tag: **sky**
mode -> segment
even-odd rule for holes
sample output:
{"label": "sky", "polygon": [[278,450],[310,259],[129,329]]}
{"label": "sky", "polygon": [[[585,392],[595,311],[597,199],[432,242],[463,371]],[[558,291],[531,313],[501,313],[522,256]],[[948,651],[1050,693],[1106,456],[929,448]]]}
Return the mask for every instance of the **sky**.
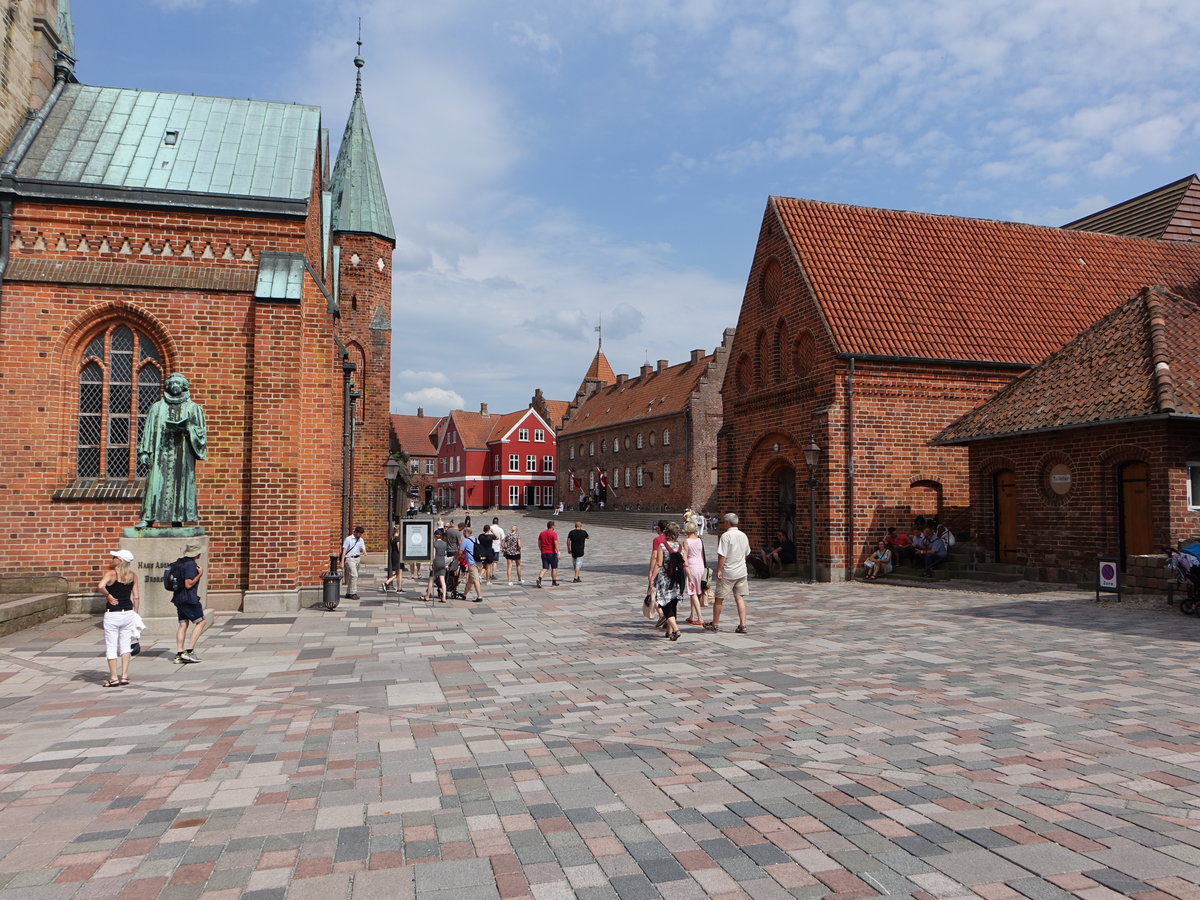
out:
{"label": "sky", "polygon": [[1200,170],[1200,3],[1188,0],[448,0],[73,0],[79,77],[82,83],[318,104],[336,149],[353,94],[358,20],[362,19],[364,98],[398,236],[393,263],[392,412],[440,415],[454,408],[502,413],[525,408],[538,387],[551,399],[571,400],[597,348],[597,325],[613,369],[635,375],[645,361],[683,362],[693,348],[712,351],[736,322],[765,206],[771,195],[1057,226]]}

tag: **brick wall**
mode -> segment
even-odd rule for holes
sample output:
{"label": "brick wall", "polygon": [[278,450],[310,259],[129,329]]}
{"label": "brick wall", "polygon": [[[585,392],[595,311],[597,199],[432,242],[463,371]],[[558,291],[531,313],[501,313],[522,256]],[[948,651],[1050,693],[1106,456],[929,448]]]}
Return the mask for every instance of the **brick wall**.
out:
{"label": "brick wall", "polygon": [[890,525],[908,524],[917,512],[936,511],[965,520],[968,501],[967,454],[960,448],[930,447],[929,439],[958,416],[980,404],[1019,373],[1019,369],[856,359],[853,364],[837,353],[803,274],[771,210],[767,210],[744,296],[723,389],[725,423],[718,436],[720,512],[738,512],[753,542],[769,538],[782,523],[794,536],[803,556],[809,541],[809,472],[802,449],[812,438],[822,449],[815,490],[819,578],[843,580],[875,536]]}
{"label": "brick wall", "polygon": [[[28,573],[64,575],[74,590],[91,590],[123,528],[137,522],[141,502],[127,491],[127,499],[53,500],[53,492],[74,483],[79,364],[87,340],[106,320],[119,317],[151,337],[162,353],[164,372],[181,371],[191,380],[193,399],[204,407],[209,429],[209,459],[198,463],[198,500],[202,523],[210,539],[209,591],[283,590],[314,585],[340,540],[341,377],[333,330],[363,346],[368,372],[368,404],[360,439],[360,509],[364,516],[376,511],[376,534],[382,534],[386,503],[382,470],[387,444],[389,332],[370,328],[372,312],[390,301],[390,246],[373,248],[368,265],[343,275],[343,289],[359,290],[359,310],[353,310],[347,294],[341,324],[333,324],[322,288],[306,274],[300,302],[255,301],[251,289],[262,250],[306,252],[316,272],[321,272],[319,202],[309,217],[277,217],[47,203],[19,203],[14,214],[13,272],[25,261],[29,280],[5,280],[0,298],[0,414],[7,425],[0,433],[0,532],[21,549],[12,565]],[[83,283],[90,277],[115,273],[117,283]],[[346,261],[357,246],[356,239],[347,241]],[[211,288],[237,283],[241,290]],[[320,183],[314,171],[314,200]]]}
{"label": "brick wall", "polygon": [[383,466],[388,457],[390,441],[390,375],[392,243],[381,238],[359,234],[337,234],[334,241],[341,246],[339,301],[341,312],[338,333],[343,342],[357,348],[364,371],[356,372],[353,381],[364,397],[359,406],[361,417],[356,429],[351,525],[360,524],[367,528],[368,549],[378,551],[385,549],[388,504],[387,487]]}
{"label": "brick wall", "polygon": [[[1038,569],[1043,580],[1068,582],[1093,580],[1096,556],[1118,556],[1122,550],[1119,469],[1127,461],[1141,461],[1149,465],[1152,520],[1151,549],[1200,536],[1200,511],[1187,509],[1187,462],[1200,460],[1200,425],[1157,421],[1137,424],[1117,424],[976,442],[970,446],[971,520],[981,561],[996,561],[994,478],[999,470],[1011,469],[1015,476],[1017,503],[1017,563]],[[1070,468],[1070,492],[1059,496],[1049,486],[1049,468],[1060,463]]]}

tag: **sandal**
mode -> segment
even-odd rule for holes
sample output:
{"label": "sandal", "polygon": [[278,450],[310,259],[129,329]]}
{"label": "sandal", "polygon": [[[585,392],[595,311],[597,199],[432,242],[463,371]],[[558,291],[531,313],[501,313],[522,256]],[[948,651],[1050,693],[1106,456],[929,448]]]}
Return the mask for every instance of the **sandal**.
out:
{"label": "sandal", "polygon": [[680,636],[680,632],[678,629],[673,631],[667,636],[670,641],[677,641]]}
{"label": "sandal", "polygon": [[116,687],[121,685],[121,682],[118,680],[110,680],[102,683],[102,687],[109,688]]}
{"label": "sandal", "polygon": [[121,686],[125,686],[130,684],[130,681],[126,678],[121,678],[118,683]]}

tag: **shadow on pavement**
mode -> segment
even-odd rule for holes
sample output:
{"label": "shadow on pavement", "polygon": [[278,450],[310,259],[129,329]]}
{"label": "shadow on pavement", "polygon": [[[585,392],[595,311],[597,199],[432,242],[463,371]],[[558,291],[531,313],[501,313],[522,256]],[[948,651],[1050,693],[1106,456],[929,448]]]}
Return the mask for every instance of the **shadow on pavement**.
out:
{"label": "shadow on pavement", "polygon": [[1019,622],[1023,623],[1131,635],[1177,641],[1200,642],[1200,619],[1188,617],[1168,608],[1163,609],[1121,605],[1115,602],[1099,604],[1015,601],[1011,603],[1000,603],[946,611],[951,615]]}

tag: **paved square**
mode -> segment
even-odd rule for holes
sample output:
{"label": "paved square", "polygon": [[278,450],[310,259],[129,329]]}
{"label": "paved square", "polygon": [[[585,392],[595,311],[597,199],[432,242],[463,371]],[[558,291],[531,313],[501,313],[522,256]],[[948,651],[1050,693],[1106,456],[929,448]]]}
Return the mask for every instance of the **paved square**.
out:
{"label": "paved square", "polygon": [[193,897],[861,897],[1200,898],[1200,705],[1196,704],[1200,622],[1163,607],[1091,603],[1084,592],[1022,594],[873,585],[807,585],[791,580],[752,581],[749,634],[735,636],[730,608],[717,635],[684,624],[682,640],[668,643],[640,613],[650,535],[589,525],[588,569],[583,584],[489,586],[484,603],[423,604],[413,589],[384,598],[368,572],[360,602],[290,615],[221,617],[201,642],[199,665],[173,666],[170,623],[155,624],[131,670],[134,686],[105,690],[99,620],[73,616],[0,640],[0,895],[24,898]]}

